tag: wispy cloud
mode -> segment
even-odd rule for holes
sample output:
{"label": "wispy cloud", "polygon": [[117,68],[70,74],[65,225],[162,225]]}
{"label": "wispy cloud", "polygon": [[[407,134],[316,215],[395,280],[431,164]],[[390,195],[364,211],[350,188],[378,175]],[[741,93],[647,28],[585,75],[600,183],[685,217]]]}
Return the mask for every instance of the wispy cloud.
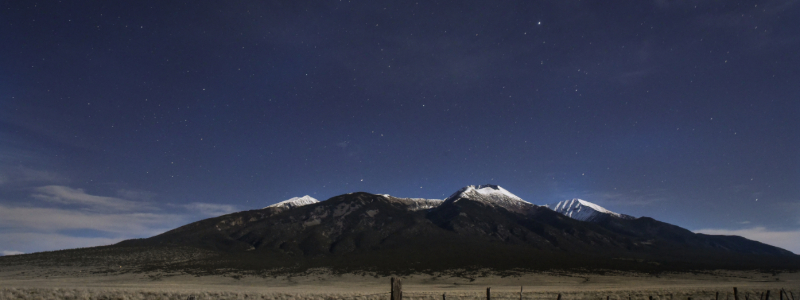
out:
{"label": "wispy cloud", "polygon": [[2,250],[0,253],[3,256],[11,255],[15,255],[24,254],[24,252],[11,250]]}
{"label": "wispy cloud", "polygon": [[21,252],[29,253],[33,252],[113,244],[126,239],[150,237],[200,218],[222,215],[237,211],[236,207],[232,205],[205,203],[193,203],[186,205],[158,204],[149,200],[156,195],[147,191],[133,190],[118,190],[117,195],[121,198],[89,194],[82,189],[56,185],[36,187],[30,197],[34,201],[23,204],[0,203],[0,250],[6,255]]}
{"label": "wispy cloud", "polygon": [[138,212],[130,213],[116,213],[85,211],[56,208],[28,207],[20,207],[0,205],[0,228],[4,228],[3,232],[55,232],[73,229],[89,229],[127,236],[146,236],[153,235],[179,224],[186,218],[175,214]]}
{"label": "wispy cloud", "polygon": [[20,249],[24,251],[13,250],[3,251],[10,253],[5,255],[18,254],[67,249],[108,245],[117,243],[131,237],[117,237],[113,238],[97,237],[78,237],[55,233],[31,233],[27,232],[23,233],[15,232],[13,233],[0,233],[0,243],[8,245],[15,245],[14,249]]}
{"label": "wispy cloud", "polygon": [[194,202],[183,206],[188,210],[206,216],[214,217],[223,215],[231,213],[238,211],[236,207],[232,205],[225,205],[206,203],[202,203]]}
{"label": "wispy cloud", "polygon": [[753,240],[782,248],[793,252],[797,254],[800,253],[800,229],[780,231],[781,230],[770,230],[764,227],[759,226],[745,229],[738,229],[734,230],[726,229],[701,229],[694,231],[697,233],[716,235],[732,235],[741,236]]}
{"label": "wispy cloud", "polygon": [[83,189],[76,189],[64,186],[52,185],[41,187],[35,189],[36,193],[32,195],[33,198],[59,204],[74,205],[81,206],[88,210],[126,212],[153,209],[153,207],[145,203],[132,201],[111,197],[98,196],[87,194]]}
{"label": "wispy cloud", "polygon": [[0,186],[18,185],[43,184],[62,183],[67,181],[66,178],[55,172],[43,170],[22,166],[14,166],[2,165],[3,169],[0,173]]}
{"label": "wispy cloud", "polygon": [[[19,207],[4,205],[0,205],[0,244],[18,251],[32,252],[104,245],[112,244],[126,239],[148,237],[162,233],[185,223],[189,218],[184,215],[175,214],[136,212],[130,213],[116,213],[73,210],[57,208],[27,207]],[[83,236],[74,232],[86,231],[93,232],[88,236]]]}
{"label": "wispy cloud", "polygon": [[132,200],[149,201],[153,199],[156,195],[156,194],[148,191],[128,189],[121,189],[117,191],[117,194],[120,198]]}

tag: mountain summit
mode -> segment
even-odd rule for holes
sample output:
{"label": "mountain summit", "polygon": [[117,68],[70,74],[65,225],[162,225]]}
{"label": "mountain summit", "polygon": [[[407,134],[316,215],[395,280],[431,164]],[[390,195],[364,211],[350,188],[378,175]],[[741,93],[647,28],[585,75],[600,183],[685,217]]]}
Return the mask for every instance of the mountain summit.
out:
{"label": "mountain summit", "polygon": [[616,213],[608,210],[596,204],[576,198],[577,199],[566,200],[551,204],[545,205],[547,207],[557,212],[576,220],[594,222],[606,217],[611,216],[624,219],[635,219],[634,217],[627,215]]}
{"label": "mountain summit", "polygon": [[526,201],[497,185],[487,184],[485,185],[470,185],[462,188],[444,200],[444,203],[448,203],[460,201],[462,199],[467,199],[484,203],[489,205],[502,207],[509,210],[521,211],[534,205]]}
{"label": "mountain summit", "polygon": [[316,203],[320,202],[318,200],[308,195],[301,197],[294,197],[284,201],[265,207],[266,208],[274,207],[283,208],[288,208],[286,209],[307,205]]}

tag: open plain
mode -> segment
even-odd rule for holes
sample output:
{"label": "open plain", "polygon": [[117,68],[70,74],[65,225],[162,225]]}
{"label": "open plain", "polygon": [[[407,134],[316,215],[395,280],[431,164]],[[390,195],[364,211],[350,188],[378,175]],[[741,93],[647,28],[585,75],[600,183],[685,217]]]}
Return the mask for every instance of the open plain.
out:
{"label": "open plain", "polygon": [[[403,299],[413,300],[460,299],[486,299],[486,289],[491,288],[491,299],[558,299],[559,293],[564,300],[602,299],[625,300],[669,300],[680,299],[707,300],[718,299],[735,300],[734,287],[738,289],[738,300],[765,300],[767,290],[771,299],[781,299],[781,288],[787,292],[785,299],[798,299],[800,295],[800,272],[724,271],[707,271],[683,273],[646,274],[611,271],[602,273],[562,272],[506,272],[501,275],[483,271],[457,272],[446,274],[421,274],[398,276],[403,282]],[[230,275],[199,276],[176,273],[138,273],[107,269],[53,268],[13,266],[0,269],[0,299],[263,299],[286,300],[302,299],[325,300],[367,300],[390,299],[390,277],[373,274],[333,274],[325,270],[317,270],[292,276],[274,276]]]}

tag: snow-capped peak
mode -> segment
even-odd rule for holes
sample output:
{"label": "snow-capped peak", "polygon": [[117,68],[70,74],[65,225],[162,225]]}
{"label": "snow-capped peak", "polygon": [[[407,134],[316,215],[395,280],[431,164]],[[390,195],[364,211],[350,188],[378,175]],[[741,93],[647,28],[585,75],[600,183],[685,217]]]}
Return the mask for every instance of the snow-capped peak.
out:
{"label": "snow-capped peak", "polygon": [[497,185],[485,184],[487,185],[470,185],[461,189],[446,199],[445,202],[452,202],[462,198],[489,203],[509,208],[519,208],[519,207],[532,204],[526,201]]}
{"label": "snow-capped peak", "polygon": [[318,200],[308,195],[301,197],[296,197],[265,207],[266,208],[273,207],[292,208],[311,204],[319,202]]}
{"label": "snow-capped peak", "polygon": [[608,215],[621,218],[632,219],[632,216],[616,213],[608,210],[596,204],[576,198],[577,199],[566,200],[544,206],[571,218],[582,221],[598,221],[603,216]]}

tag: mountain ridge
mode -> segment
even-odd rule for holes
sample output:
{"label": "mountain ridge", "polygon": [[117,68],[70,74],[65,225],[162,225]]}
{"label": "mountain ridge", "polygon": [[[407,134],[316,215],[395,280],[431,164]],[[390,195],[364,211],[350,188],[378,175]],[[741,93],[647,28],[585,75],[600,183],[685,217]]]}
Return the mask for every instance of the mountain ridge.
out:
{"label": "mountain ridge", "polygon": [[[800,269],[800,257],[780,248],[738,237],[703,235],[647,217],[627,218],[609,214],[590,222],[577,220],[544,206],[533,205],[496,185],[466,186],[444,200],[402,198],[359,192],[341,195],[322,201],[288,207],[276,206],[233,213],[188,224],[150,238],[127,240],[114,245],[77,251],[81,257],[104,257],[105,261],[118,261],[121,254],[145,257],[138,264],[140,270],[162,270],[166,268],[194,274],[206,274],[228,269],[247,270],[254,272],[301,272],[310,268],[329,268],[338,272],[374,271],[379,272],[411,272],[453,270],[468,268],[487,268],[496,270],[609,269],[653,272],[704,269],[777,268]],[[102,250],[103,255],[85,254]],[[151,257],[140,253],[154,253]],[[175,261],[165,266],[164,261]]]}
{"label": "mountain ridge", "polygon": [[608,216],[612,216],[627,219],[635,219],[635,217],[610,211],[594,203],[580,199],[576,198],[569,200],[565,200],[550,204],[544,205],[550,208],[557,212],[577,220],[590,222],[597,221],[601,218]]}
{"label": "mountain ridge", "polygon": [[300,197],[295,197],[273,204],[264,208],[275,207],[290,208],[316,203],[320,201],[308,195]]}

